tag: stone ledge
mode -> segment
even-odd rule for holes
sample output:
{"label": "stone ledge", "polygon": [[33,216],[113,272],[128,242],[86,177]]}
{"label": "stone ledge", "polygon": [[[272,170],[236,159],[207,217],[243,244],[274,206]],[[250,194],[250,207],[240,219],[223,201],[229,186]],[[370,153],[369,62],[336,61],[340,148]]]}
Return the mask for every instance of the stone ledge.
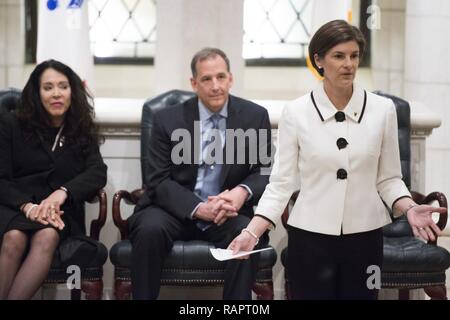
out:
{"label": "stone ledge", "polygon": [[[112,135],[135,136],[140,134],[140,126],[141,112],[145,99],[130,99],[108,98],[96,98],[95,102],[96,122],[100,125],[102,133],[106,135]],[[416,101],[410,102],[411,112],[412,138],[424,138],[430,135],[433,129],[441,126],[441,119],[439,115],[429,110],[423,103]],[[269,113],[272,128],[276,129],[281,115],[282,109],[286,101],[278,100],[252,100],[265,107]]]}

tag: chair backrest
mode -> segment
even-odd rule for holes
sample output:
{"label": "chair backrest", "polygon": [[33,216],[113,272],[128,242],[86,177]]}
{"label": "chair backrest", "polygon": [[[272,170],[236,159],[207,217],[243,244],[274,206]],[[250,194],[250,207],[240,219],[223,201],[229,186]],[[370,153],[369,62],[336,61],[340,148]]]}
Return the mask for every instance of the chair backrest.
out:
{"label": "chair backrest", "polygon": [[[410,107],[408,102],[398,97],[379,91],[375,91],[374,93],[391,99],[394,103],[397,115],[398,133],[401,167],[404,182],[409,189],[411,188],[411,175],[410,171],[411,163],[410,132],[411,132],[410,119]],[[413,236],[412,230],[405,216],[401,216],[399,219],[395,219],[394,222],[383,227],[383,235],[386,237],[392,237]],[[386,209],[390,211],[390,207]]]}
{"label": "chair backrest", "polygon": [[145,186],[144,180],[148,175],[149,165],[148,167],[149,153],[148,147],[150,142],[154,114],[159,110],[168,106],[182,103],[196,95],[195,93],[188,91],[176,90],[172,90],[147,100],[143,105],[141,121],[141,169],[143,184]]}
{"label": "chair backrest", "polygon": [[5,88],[7,89],[0,90],[0,114],[2,113],[9,112],[15,109],[18,103],[21,96],[21,90],[14,88]]}
{"label": "chair backrest", "polygon": [[398,131],[400,154],[401,165],[403,180],[408,188],[411,189],[411,155],[410,138],[411,134],[410,117],[410,107],[408,102],[398,97],[385,93],[381,91],[374,91],[375,94],[389,98],[393,101],[395,106],[397,115]]}

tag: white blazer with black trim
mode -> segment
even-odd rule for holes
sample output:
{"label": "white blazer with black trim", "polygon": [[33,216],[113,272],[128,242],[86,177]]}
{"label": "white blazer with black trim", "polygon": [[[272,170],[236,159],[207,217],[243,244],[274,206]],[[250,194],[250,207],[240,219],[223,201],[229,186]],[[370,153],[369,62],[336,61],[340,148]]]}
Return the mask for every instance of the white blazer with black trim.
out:
{"label": "white blazer with black trim", "polygon": [[315,90],[286,105],[279,122],[278,141],[273,170],[268,184],[255,213],[277,222],[293,191],[300,190],[299,196],[292,210],[288,221],[289,225],[309,231],[332,235],[346,234],[369,231],[384,226],[392,221],[381,199],[391,208],[396,200],[410,194],[402,180],[399,151],[396,111],[392,100],[367,92],[355,84],[352,96],[348,104],[341,113],[331,103],[321,83]]}

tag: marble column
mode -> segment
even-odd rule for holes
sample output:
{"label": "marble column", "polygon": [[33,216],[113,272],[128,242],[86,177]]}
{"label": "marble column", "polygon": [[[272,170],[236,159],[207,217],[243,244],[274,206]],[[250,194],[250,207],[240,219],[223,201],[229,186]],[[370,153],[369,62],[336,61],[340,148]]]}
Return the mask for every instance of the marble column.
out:
{"label": "marble column", "polygon": [[372,45],[371,60],[374,88],[392,94],[403,97],[403,77],[404,55],[405,12],[406,0],[374,0],[371,14],[379,14],[379,17],[371,17],[380,23],[375,25],[372,31]]}
{"label": "marble column", "polygon": [[6,30],[7,32],[6,25],[7,25],[6,20],[6,0],[0,0],[0,88],[4,88],[6,85],[6,47],[7,49],[6,40]]}
{"label": "marble column", "polygon": [[228,1],[218,0],[158,0],[157,5],[157,39],[155,59],[155,95],[171,89],[191,89],[189,80],[191,76],[190,62],[195,52],[204,47],[218,47],[225,51],[229,58],[234,79],[233,93],[238,94],[242,91],[244,60],[242,56],[243,28],[243,0],[232,0]]}
{"label": "marble column", "polygon": [[417,101],[426,105],[428,109],[439,115],[442,120],[442,126],[433,132],[432,136],[427,140],[426,151],[427,156],[426,163],[426,183],[425,188],[427,192],[438,190],[450,195],[450,95],[450,65],[448,61],[448,55],[450,51],[450,1],[444,0],[423,1],[417,0],[407,0],[406,5],[405,65],[404,86],[405,98],[412,102]]}
{"label": "marble column", "polygon": [[24,4],[23,0],[19,1],[9,0],[0,0],[0,88],[4,88],[8,86],[23,87],[22,78],[24,59],[24,42],[23,11]]}

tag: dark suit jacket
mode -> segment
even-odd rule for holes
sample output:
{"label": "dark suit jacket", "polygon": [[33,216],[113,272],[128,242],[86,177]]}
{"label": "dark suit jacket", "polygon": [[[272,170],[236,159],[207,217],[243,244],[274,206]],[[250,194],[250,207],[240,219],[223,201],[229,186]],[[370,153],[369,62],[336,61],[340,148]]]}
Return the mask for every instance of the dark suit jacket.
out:
{"label": "dark suit jacket", "polygon": [[[190,215],[194,209],[202,200],[193,193],[197,179],[198,164],[194,164],[194,141],[187,143],[191,146],[190,163],[174,164],[171,160],[172,149],[181,141],[171,141],[171,135],[177,129],[187,129],[194,140],[194,121],[199,121],[198,98],[194,97],[181,104],[167,107],[155,113],[149,146],[149,175],[143,178],[144,184],[147,190],[135,209],[135,213],[150,205],[155,205],[163,209],[181,220],[190,219]],[[259,200],[268,182],[268,173],[260,174],[261,168],[270,164],[262,165],[258,147],[258,156],[256,163],[252,164],[248,162],[250,146],[247,139],[244,147],[233,151],[236,158],[236,152],[245,152],[246,160],[244,164],[223,164],[220,181],[221,190],[231,189],[240,184],[246,184],[251,190],[254,196],[240,209],[240,214],[253,215],[253,207]],[[266,129],[267,136],[261,143],[268,149],[267,154],[270,155],[271,147],[271,140],[269,116],[266,109],[252,102],[230,95],[228,107],[228,116],[226,122],[227,129],[241,129],[245,131],[249,129]],[[224,157],[231,142],[227,140],[224,150]],[[261,144],[258,137],[258,146]]]}
{"label": "dark suit jacket", "polygon": [[[84,209],[84,202],[94,196],[98,190],[106,184],[106,174],[107,168],[101,157],[98,146],[93,146],[85,153],[80,147],[66,143],[56,155],[43,142],[32,142],[25,139],[17,118],[14,114],[8,113],[0,115],[0,237],[3,233],[4,229],[15,215],[20,214],[19,207],[26,202],[39,203],[62,185],[69,190],[70,198],[63,206],[64,213],[62,217],[66,224],[70,225],[73,233],[85,232]],[[75,222],[75,226],[71,221]]]}

